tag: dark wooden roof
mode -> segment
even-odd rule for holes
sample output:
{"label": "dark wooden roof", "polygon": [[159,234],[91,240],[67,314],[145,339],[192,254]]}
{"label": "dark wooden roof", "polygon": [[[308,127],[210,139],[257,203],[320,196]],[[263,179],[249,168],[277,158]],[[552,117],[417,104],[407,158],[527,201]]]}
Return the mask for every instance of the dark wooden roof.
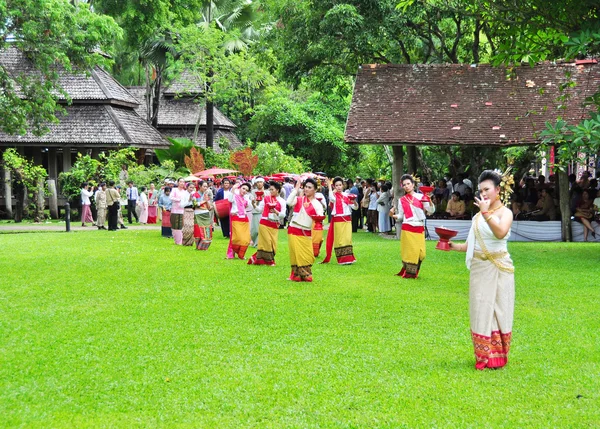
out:
{"label": "dark wooden roof", "polygon": [[[151,149],[169,147],[169,142],[156,130],[137,114],[134,109],[140,104],[129,92],[102,68],[96,67],[88,73],[60,71],[59,84],[67,93],[71,99],[71,105],[65,105],[66,115],[60,114],[56,116],[60,123],[48,124],[49,132],[39,137],[29,133],[22,136],[0,132],[0,146],[37,145],[49,146],[102,147],[132,146]],[[36,72],[25,54],[13,47],[0,51],[0,64],[13,79],[23,74]],[[66,104],[66,100],[61,95],[61,100]]]}
{"label": "dark wooden roof", "polygon": [[[125,88],[101,67],[96,67],[87,74],[84,72],[71,72],[61,71],[59,75],[59,84],[69,96],[73,104],[94,102],[114,104],[132,107],[136,107],[138,102]],[[7,71],[11,77],[15,78],[22,73],[28,74],[34,72],[33,66],[24,53],[13,47],[0,52],[0,63]],[[62,95],[58,95],[61,101],[66,101]]]}
{"label": "dark wooden roof", "polygon": [[[173,98],[162,95],[160,101],[158,120],[158,128],[178,126],[186,126],[195,127],[200,112],[202,114],[201,118],[200,127],[205,129],[206,123],[206,114],[203,107],[196,102],[190,97]],[[146,87],[128,87],[129,92],[134,95],[140,104],[136,108],[137,113],[142,117],[146,119],[147,111],[145,99],[146,91]],[[224,129],[233,130],[237,126],[215,107],[213,122],[215,129]]]}
{"label": "dark wooden roof", "polygon": [[188,70],[184,70],[171,81],[163,90],[163,95],[170,97],[189,95],[195,96],[200,94],[204,91],[202,85],[197,78],[192,75]]}
{"label": "dark wooden roof", "polygon": [[[516,67],[512,74],[504,68],[496,68],[486,65],[363,65],[357,75],[352,102],[346,125],[345,138],[347,143],[449,145],[494,145],[503,146],[539,143],[536,134],[545,128],[545,121],[554,121],[558,115],[575,123],[587,115],[582,102],[600,89],[600,66],[592,62],[584,64],[566,63]],[[570,94],[567,110],[559,110],[557,97],[565,93]],[[559,89],[569,73],[576,86],[561,93]]]}
{"label": "dark wooden roof", "polygon": [[133,146],[152,149],[161,148],[167,148],[169,144],[158,131],[149,125],[130,108],[114,106],[107,104],[88,105],[78,104],[66,107],[66,115],[58,115],[59,123],[49,125],[49,132],[39,137],[29,133],[22,135],[10,135],[0,132],[0,146],[12,146],[25,144],[29,146],[79,146],[87,148],[94,147],[104,148],[108,147]]}

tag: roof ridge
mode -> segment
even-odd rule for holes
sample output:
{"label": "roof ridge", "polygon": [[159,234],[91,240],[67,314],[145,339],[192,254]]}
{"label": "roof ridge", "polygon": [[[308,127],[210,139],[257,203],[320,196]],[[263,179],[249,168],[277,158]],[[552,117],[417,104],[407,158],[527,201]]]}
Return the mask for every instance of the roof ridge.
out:
{"label": "roof ridge", "polygon": [[110,117],[113,122],[125,139],[127,143],[133,143],[133,140],[127,131],[119,120],[116,116],[115,112],[113,110],[113,106],[109,105],[105,105],[106,110]]}

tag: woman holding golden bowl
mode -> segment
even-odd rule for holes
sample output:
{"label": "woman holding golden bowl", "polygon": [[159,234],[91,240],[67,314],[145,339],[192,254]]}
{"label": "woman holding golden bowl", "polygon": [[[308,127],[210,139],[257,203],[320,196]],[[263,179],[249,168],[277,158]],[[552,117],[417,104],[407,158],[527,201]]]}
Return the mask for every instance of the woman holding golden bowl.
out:
{"label": "woman holding golden bowl", "polygon": [[472,219],[472,224],[466,243],[462,244],[449,242],[451,250],[466,252],[466,264],[470,271],[469,300],[470,325],[476,360],[476,369],[499,368],[506,365],[511,342],[514,307],[515,288],[514,281],[514,266],[507,249],[513,217],[512,211],[503,205],[501,194],[507,199],[512,179],[507,173],[502,177],[494,171],[486,170],[479,177],[480,199],[475,197],[475,203],[481,211]]}

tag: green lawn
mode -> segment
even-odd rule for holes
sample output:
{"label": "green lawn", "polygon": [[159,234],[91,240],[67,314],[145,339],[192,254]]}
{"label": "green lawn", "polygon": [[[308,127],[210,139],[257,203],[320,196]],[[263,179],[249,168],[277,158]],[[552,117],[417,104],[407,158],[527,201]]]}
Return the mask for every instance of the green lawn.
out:
{"label": "green lawn", "polygon": [[398,242],[363,233],[354,236],[358,263],[352,266],[315,265],[313,284],[286,282],[289,272],[286,236],[281,233],[277,267],[247,266],[244,261],[224,259],[227,242],[219,232],[208,253],[175,246],[154,231],[130,231],[0,235],[0,426],[46,428],[72,427],[315,428],[548,428],[552,427],[589,428],[600,426],[600,245],[511,243],[510,248],[516,267],[517,299],[512,348],[508,366],[500,371],[475,371],[468,321],[468,277],[463,254],[434,251],[435,242],[428,242],[428,255],[419,280],[406,280],[393,276],[400,268]]}

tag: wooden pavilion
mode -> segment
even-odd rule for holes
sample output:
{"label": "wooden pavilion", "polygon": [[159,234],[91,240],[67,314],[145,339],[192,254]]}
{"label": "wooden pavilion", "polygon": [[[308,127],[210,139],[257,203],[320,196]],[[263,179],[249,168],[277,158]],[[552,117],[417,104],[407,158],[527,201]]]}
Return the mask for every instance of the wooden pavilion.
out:
{"label": "wooden pavilion", "polygon": [[[64,105],[65,113],[57,116],[59,123],[48,124],[49,132],[41,136],[37,136],[29,132],[24,135],[10,135],[0,131],[0,152],[5,148],[14,147],[22,154],[30,158],[47,169],[50,180],[56,180],[60,172],[69,171],[78,153],[90,153],[93,157],[101,151],[133,146],[139,149],[141,153],[159,148],[168,148],[169,143],[160,133],[137,114],[135,110],[139,105],[139,101],[101,67],[96,67],[87,74],[74,72],[61,72],[58,82],[71,98],[70,104],[62,95],[59,102]],[[23,73],[31,73],[33,68],[26,55],[15,48],[10,48],[0,52],[0,65],[14,78]],[[0,194],[0,206],[10,213],[12,204],[7,204]],[[4,194],[10,195],[10,187],[4,179],[4,190]]]}
{"label": "wooden pavilion", "polygon": [[416,171],[416,157],[411,155],[410,148],[419,145],[443,145],[506,146],[539,144],[541,140],[539,134],[545,127],[545,122],[561,117],[575,124],[587,116],[589,107],[584,107],[584,100],[600,89],[600,67],[595,60],[584,60],[571,63],[543,63],[532,67],[525,65],[510,69],[485,65],[430,64],[408,65],[382,64],[363,65],[358,72],[345,133],[345,142],[352,144],[384,144],[392,146],[394,155],[393,181],[398,184],[403,168],[403,145],[408,146],[408,171]]}

